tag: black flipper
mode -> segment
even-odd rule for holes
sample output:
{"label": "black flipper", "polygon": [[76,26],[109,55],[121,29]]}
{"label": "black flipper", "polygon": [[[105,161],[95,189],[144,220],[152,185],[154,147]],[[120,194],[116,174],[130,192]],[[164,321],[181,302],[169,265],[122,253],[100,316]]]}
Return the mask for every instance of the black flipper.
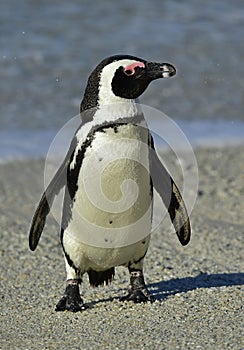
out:
{"label": "black flipper", "polygon": [[167,209],[175,229],[177,235],[182,245],[186,245],[190,240],[191,230],[190,223],[186,207],[182,197],[178,188],[174,181],[159,159],[154,148],[153,141],[152,139],[152,145],[150,149],[150,172],[154,188],[158,192],[164,203]]}
{"label": "black flipper", "polygon": [[67,168],[70,162],[72,154],[74,150],[77,143],[76,136],[72,141],[68,152],[63,162],[52,179],[42,196],[33,218],[30,230],[29,239],[29,247],[33,252],[37,246],[44,227],[45,226],[46,218],[49,213],[53,203],[55,197],[66,184],[67,174]]}

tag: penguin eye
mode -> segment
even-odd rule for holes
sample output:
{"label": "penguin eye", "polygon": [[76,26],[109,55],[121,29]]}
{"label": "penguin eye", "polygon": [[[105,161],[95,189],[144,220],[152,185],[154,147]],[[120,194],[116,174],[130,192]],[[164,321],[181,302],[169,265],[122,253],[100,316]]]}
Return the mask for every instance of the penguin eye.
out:
{"label": "penguin eye", "polygon": [[127,76],[131,76],[134,75],[135,71],[136,70],[126,69],[125,68],[124,72]]}
{"label": "penguin eye", "polygon": [[139,75],[140,77],[141,73],[141,72],[144,68],[145,70],[145,63],[137,61],[130,64],[123,68],[124,72],[124,74],[128,76],[132,76],[135,75],[135,73],[139,73],[137,74],[136,75],[140,74]]}

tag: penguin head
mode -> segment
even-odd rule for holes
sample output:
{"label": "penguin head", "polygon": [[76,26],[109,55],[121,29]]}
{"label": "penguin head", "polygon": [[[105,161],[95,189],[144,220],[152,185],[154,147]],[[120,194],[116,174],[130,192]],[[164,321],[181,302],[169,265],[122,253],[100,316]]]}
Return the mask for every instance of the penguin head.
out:
{"label": "penguin head", "polygon": [[[168,63],[163,63],[149,62],[143,59],[134,56],[124,55],[116,55],[105,59],[99,64],[91,74],[89,78],[83,102],[87,105],[88,100],[90,100],[89,107],[95,107],[95,105],[106,104],[122,101],[135,99],[139,97],[146,89],[151,81],[161,78],[171,77],[176,74],[176,70],[174,66]],[[93,100],[97,100],[92,103],[90,102]]]}

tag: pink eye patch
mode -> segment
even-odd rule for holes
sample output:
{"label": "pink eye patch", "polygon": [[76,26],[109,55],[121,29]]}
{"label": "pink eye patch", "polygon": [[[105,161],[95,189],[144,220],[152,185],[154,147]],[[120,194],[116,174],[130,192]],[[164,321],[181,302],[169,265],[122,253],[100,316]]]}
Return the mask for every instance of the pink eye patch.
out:
{"label": "pink eye patch", "polygon": [[137,61],[138,62],[135,62],[125,67],[124,70],[125,74],[129,76],[134,74],[135,72],[135,68],[139,67],[141,68],[145,68],[145,64],[141,62]]}

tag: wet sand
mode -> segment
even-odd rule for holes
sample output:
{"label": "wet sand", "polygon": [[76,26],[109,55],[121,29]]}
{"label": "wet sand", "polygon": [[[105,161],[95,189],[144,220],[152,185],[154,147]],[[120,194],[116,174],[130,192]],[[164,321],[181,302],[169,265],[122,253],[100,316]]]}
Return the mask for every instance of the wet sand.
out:
{"label": "wet sand", "polygon": [[81,293],[84,300],[90,307],[85,311],[74,314],[68,312],[58,313],[54,311],[55,306],[62,294],[65,286],[65,274],[62,253],[59,241],[59,227],[50,217],[36,252],[31,252],[28,247],[28,230],[34,209],[43,189],[43,160],[17,162],[0,164],[0,182],[1,194],[0,203],[1,245],[0,249],[1,279],[0,306],[1,324],[0,349],[130,349],[243,349],[243,286],[244,282],[243,261],[244,202],[243,198],[244,146],[228,148],[215,148],[195,150],[199,168],[199,195],[191,216],[192,228],[192,240],[188,246],[182,248],[167,219],[152,236],[150,248],[145,261],[145,278],[149,288],[156,298],[156,303],[139,305],[119,302],[118,297],[124,294],[128,281],[128,274],[125,268],[117,268],[115,281],[108,287],[94,289],[89,287],[86,276],[81,287]]}

